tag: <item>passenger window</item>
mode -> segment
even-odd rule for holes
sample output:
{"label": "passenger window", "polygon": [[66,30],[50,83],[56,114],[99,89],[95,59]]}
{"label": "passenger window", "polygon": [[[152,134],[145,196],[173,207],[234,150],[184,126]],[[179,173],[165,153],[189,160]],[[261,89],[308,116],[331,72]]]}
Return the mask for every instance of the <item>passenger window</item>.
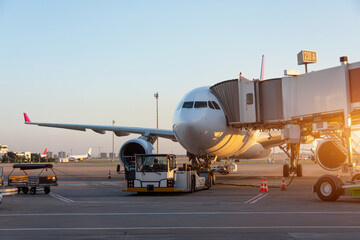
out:
{"label": "passenger window", "polygon": [[207,108],[207,102],[205,101],[196,101],[195,104],[195,106],[193,107],[198,108]]}
{"label": "passenger window", "polygon": [[187,109],[193,108],[194,102],[184,102],[184,103],[182,107],[183,108],[189,108]]}
{"label": "passenger window", "polygon": [[254,100],[253,102],[253,94],[252,93],[248,93],[246,96],[246,104],[250,105],[253,104]]}
{"label": "passenger window", "polygon": [[211,109],[215,109],[215,108],[211,102],[212,101],[208,101],[208,104]]}
{"label": "passenger window", "polygon": [[220,106],[214,101],[212,101],[213,106],[214,104],[215,109],[220,110]]}

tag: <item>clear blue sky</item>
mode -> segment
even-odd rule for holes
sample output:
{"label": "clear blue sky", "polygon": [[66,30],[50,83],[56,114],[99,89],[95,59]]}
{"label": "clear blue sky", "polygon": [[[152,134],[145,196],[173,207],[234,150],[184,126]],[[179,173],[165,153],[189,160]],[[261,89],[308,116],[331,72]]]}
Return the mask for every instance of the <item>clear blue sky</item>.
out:
{"label": "clear blue sky", "polygon": [[[160,128],[171,129],[174,108],[185,93],[196,87],[213,84],[223,80],[235,78],[240,71],[247,78],[259,78],[261,55],[265,53],[266,61],[265,78],[282,77],[284,69],[298,69],[303,71],[303,67],[297,65],[296,55],[301,49],[314,50],[318,52],[318,63],[310,66],[310,71],[339,65],[339,56],[347,55],[350,62],[360,61],[360,1],[210,1],[93,1],[87,0],[65,1],[0,0],[0,144],[7,144],[10,150],[40,152],[46,147],[55,152],[62,150],[75,153],[86,153],[89,146],[102,146],[101,151],[111,152],[111,134],[101,135],[91,132],[81,132],[24,125],[22,113],[27,111],[32,121],[110,125],[113,119],[121,126],[156,127],[154,92],[160,92]],[[160,152],[185,153],[179,145],[165,140],[160,141]],[[116,153],[124,141],[130,138],[116,138]]]}

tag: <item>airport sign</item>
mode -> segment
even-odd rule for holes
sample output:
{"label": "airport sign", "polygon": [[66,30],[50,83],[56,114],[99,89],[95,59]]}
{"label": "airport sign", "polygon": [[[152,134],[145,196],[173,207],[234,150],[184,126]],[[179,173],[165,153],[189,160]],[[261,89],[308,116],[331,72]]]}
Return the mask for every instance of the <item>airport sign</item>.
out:
{"label": "airport sign", "polygon": [[317,61],[317,56],[315,51],[311,51],[303,50],[299,52],[297,56],[298,58],[298,65],[306,64],[311,63],[316,63]]}

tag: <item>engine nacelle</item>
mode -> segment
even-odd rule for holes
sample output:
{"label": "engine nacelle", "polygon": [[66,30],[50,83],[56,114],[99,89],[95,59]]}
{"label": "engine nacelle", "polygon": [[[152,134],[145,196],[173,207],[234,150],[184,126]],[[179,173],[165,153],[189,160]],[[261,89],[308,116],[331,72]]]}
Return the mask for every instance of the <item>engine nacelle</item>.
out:
{"label": "engine nacelle", "polygon": [[251,147],[241,154],[235,157],[235,158],[240,159],[249,159],[264,158],[270,155],[271,151],[271,149],[267,149],[263,148],[261,144],[257,143],[255,145],[254,143]]}
{"label": "engine nacelle", "polygon": [[132,139],[122,144],[124,145],[120,148],[119,155],[120,160],[125,167],[126,168],[130,168],[132,163],[134,162],[134,160],[133,156],[136,154],[150,154],[152,153],[154,149],[153,145],[149,142],[143,139]]}
{"label": "engine nacelle", "polygon": [[334,171],[341,169],[341,168],[346,160],[346,155],[330,140],[322,140],[318,145],[316,149],[316,157],[317,161],[321,167],[325,169],[325,170]]}

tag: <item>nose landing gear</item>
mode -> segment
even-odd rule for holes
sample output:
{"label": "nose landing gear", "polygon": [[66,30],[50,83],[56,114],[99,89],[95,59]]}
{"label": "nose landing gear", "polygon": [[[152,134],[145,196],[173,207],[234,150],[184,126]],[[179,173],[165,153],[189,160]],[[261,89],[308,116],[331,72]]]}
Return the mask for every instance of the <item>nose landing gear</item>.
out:
{"label": "nose landing gear", "polygon": [[279,146],[288,156],[290,160],[290,165],[287,163],[286,162],[283,166],[283,177],[289,177],[289,175],[293,173],[297,175],[297,177],[302,177],[303,175],[303,171],[302,164],[299,164],[298,161],[300,146],[300,144],[296,143],[290,143],[285,146]]}

